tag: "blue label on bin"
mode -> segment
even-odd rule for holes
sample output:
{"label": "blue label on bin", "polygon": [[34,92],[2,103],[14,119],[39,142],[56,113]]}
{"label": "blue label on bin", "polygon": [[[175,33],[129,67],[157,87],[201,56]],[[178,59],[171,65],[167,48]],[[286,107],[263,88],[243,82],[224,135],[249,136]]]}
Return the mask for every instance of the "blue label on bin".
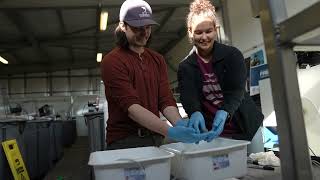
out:
{"label": "blue label on bin", "polygon": [[137,168],[126,168],[128,169],[124,169],[125,180],[146,180],[145,176],[146,177],[144,170],[145,169]]}
{"label": "blue label on bin", "polygon": [[217,170],[229,167],[230,165],[230,164],[229,160],[228,155],[219,155],[221,156],[216,156],[212,157],[212,160],[213,170]]}

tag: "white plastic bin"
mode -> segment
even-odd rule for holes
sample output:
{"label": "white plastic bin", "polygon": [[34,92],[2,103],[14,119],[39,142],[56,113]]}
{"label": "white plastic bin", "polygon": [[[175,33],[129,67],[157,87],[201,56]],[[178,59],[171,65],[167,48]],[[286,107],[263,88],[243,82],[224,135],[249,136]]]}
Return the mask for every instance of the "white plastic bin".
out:
{"label": "white plastic bin", "polygon": [[174,143],[161,146],[160,148],[167,150],[176,154],[171,161],[171,172],[175,178],[186,180],[220,180],[228,178],[237,177],[241,177],[247,174],[247,146],[251,142],[239,140],[235,140],[223,138],[217,138],[209,143],[202,141],[198,144],[194,144]]}
{"label": "white plastic bin", "polygon": [[170,161],[174,154],[170,152],[160,149],[156,147],[141,147],[139,148],[121,149],[117,150],[101,151],[94,152],[90,154],[89,165],[93,166],[95,178],[95,180],[170,180]]}

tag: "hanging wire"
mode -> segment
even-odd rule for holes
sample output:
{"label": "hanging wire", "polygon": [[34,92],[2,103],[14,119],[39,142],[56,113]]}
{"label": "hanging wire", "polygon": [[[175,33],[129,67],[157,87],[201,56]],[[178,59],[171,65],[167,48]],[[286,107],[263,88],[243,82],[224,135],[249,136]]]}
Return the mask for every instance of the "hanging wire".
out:
{"label": "hanging wire", "polygon": [[316,156],[317,156],[311,148],[309,145],[309,149],[315,157]]}
{"label": "hanging wire", "polygon": [[314,160],[312,160],[312,164],[313,164],[318,167],[320,167],[320,163],[318,161]]}

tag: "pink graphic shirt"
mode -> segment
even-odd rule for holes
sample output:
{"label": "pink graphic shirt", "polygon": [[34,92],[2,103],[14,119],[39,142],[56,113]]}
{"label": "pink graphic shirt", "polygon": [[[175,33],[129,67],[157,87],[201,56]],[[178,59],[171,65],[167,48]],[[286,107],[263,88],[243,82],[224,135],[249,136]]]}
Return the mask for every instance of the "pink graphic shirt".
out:
{"label": "pink graphic shirt", "polygon": [[[204,96],[204,100],[202,103],[204,107],[205,111],[205,116],[210,118],[212,121],[216,112],[220,108],[223,103],[224,99],[222,91],[220,85],[218,81],[218,77],[215,74],[212,67],[212,61],[206,63],[200,59],[202,58],[198,56],[197,57],[197,61],[199,65],[203,78],[203,83],[202,92]],[[239,132],[239,129],[235,123],[230,119],[229,118],[225,124],[225,126],[223,131],[221,135],[221,136],[228,137]],[[210,122],[206,121],[206,127],[210,130],[212,127],[212,123],[214,122],[210,121]]]}
{"label": "pink graphic shirt", "polygon": [[213,71],[212,66],[212,62],[206,63],[200,59],[202,58],[198,56],[197,60],[204,80],[203,83],[202,92],[204,96],[204,100],[202,103],[205,109],[206,116],[210,117],[214,117],[213,116],[222,104],[224,99],[223,98],[223,94],[217,77]]}

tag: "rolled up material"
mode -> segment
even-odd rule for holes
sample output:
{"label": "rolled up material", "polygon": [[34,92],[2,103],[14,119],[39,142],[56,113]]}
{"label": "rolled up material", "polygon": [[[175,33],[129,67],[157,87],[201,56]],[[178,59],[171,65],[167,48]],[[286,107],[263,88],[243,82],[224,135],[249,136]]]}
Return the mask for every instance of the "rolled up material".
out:
{"label": "rolled up material", "polygon": [[302,102],[302,105],[304,117],[305,124],[308,142],[309,148],[314,152],[310,152],[311,155],[315,155],[313,153],[318,156],[320,156],[320,140],[319,142],[320,137],[320,133],[319,129],[320,125],[320,116],[319,107],[318,107],[309,99],[305,97],[303,97],[301,98]]}

